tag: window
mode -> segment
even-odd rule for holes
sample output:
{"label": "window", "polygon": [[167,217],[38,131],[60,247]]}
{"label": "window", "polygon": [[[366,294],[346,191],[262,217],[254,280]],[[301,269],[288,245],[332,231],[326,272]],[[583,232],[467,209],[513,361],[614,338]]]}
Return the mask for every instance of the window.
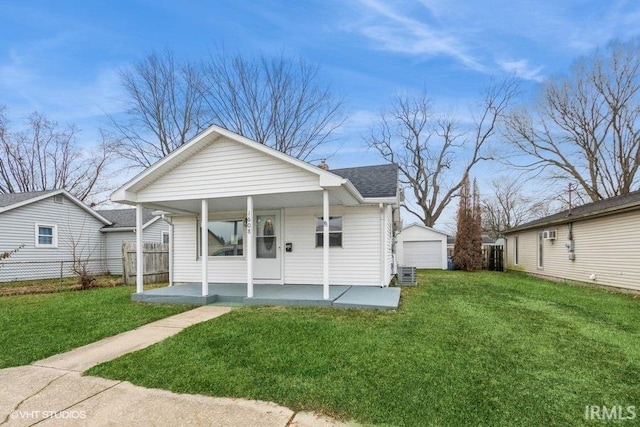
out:
{"label": "window", "polygon": [[514,253],[513,255],[514,265],[518,265],[519,263],[519,259],[518,261],[519,256],[519,252],[518,254],[519,248],[519,240],[518,236],[515,236],[514,239]]}
{"label": "window", "polygon": [[545,232],[541,231],[538,234],[538,249],[537,253],[538,263],[538,268],[543,268],[544,263],[543,262],[544,241],[544,233]]}
{"label": "window", "polygon": [[[342,217],[329,217],[329,247],[342,247]],[[323,242],[324,238],[323,231],[323,218],[316,218],[316,247],[323,247]]]}
{"label": "window", "polygon": [[56,225],[35,224],[35,247],[57,248],[58,244],[57,227]]}
{"label": "window", "polygon": [[169,232],[167,231],[162,231],[161,234],[161,242],[164,244],[168,244],[169,242]]}
{"label": "window", "polygon": [[[229,220],[213,220],[208,222],[208,256],[243,256],[244,230],[243,219],[231,219]],[[198,231],[198,257],[201,253],[201,233]]]}

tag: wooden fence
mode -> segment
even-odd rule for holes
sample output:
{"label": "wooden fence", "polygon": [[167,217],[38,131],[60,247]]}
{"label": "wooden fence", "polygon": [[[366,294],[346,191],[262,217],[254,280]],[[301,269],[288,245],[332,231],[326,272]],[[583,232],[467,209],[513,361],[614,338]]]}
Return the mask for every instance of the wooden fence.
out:
{"label": "wooden fence", "polygon": [[504,246],[487,246],[483,247],[483,269],[493,271],[504,271]]}
{"label": "wooden fence", "polygon": [[[143,243],[143,273],[144,283],[160,283],[169,281],[169,245],[160,243]],[[123,279],[126,284],[136,284],[136,259],[136,246],[135,242],[125,242],[122,247],[123,259]]]}

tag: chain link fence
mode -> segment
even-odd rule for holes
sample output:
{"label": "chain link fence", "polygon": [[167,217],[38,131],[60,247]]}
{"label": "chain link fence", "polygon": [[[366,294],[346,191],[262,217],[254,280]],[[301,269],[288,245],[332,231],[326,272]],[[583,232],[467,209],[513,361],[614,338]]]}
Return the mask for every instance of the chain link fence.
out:
{"label": "chain link fence", "polygon": [[122,258],[94,258],[92,259],[77,260],[69,259],[51,260],[41,261],[13,260],[9,259],[0,261],[0,284],[10,282],[26,282],[46,279],[62,281],[66,278],[77,276],[78,267],[82,267],[86,268],[86,272],[92,275],[106,275],[110,274],[108,266],[114,263],[118,263],[122,264]]}

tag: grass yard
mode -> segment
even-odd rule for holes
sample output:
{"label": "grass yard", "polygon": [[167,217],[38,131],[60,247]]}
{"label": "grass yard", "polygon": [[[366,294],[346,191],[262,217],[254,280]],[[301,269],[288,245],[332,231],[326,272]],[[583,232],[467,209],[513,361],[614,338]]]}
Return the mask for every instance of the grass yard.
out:
{"label": "grass yard", "polygon": [[186,306],[152,305],[133,304],[129,299],[135,288],[126,286],[99,288],[82,291],[34,295],[4,296],[0,298],[0,368],[22,365],[101,339],[180,312],[190,308]]}
{"label": "grass yard", "polygon": [[241,308],[215,320],[196,325],[159,344],[91,369],[88,374],[129,381],[140,385],[186,393],[241,397],[277,402],[297,410],[311,410],[368,424],[389,425],[499,426],[588,425],[601,423],[585,419],[585,406],[640,407],[640,298],[584,287],[557,284],[516,274],[422,271],[418,288],[404,288],[399,312],[296,308]]}

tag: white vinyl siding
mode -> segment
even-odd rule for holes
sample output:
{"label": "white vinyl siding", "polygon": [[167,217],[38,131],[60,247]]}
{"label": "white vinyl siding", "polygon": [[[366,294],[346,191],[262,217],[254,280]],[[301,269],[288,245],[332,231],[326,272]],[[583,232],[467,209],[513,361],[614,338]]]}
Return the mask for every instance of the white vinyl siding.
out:
{"label": "white vinyl siding", "polygon": [[209,146],[148,186],[139,195],[139,201],[176,200],[198,199],[215,194],[217,198],[238,196],[305,191],[320,191],[317,175],[248,147],[228,140],[219,140]]}
{"label": "white vinyl siding", "polygon": [[[640,238],[638,234],[638,225],[640,221],[640,211],[626,213],[580,221],[573,223],[573,230],[575,261],[569,260],[569,252],[566,246],[569,228],[568,224],[551,227],[558,231],[556,240],[543,240],[544,262],[544,270],[537,269],[537,255],[538,233],[548,228],[519,232],[519,262],[518,269],[555,278],[628,288],[640,290]],[[514,236],[508,236],[508,248],[513,254]],[[596,275],[596,281],[590,280],[592,274]]]}
{"label": "white vinyl siding", "polygon": [[[330,285],[353,285],[380,286],[383,274],[391,274],[384,268],[381,256],[381,247],[391,245],[381,241],[380,230],[380,211],[378,207],[351,207],[331,206],[330,211],[332,216],[343,216],[343,247],[330,247]],[[281,251],[284,261],[284,282],[288,284],[322,284],[323,276],[323,250],[315,245],[316,218],[322,214],[322,206],[313,208],[288,208],[283,210],[284,214],[282,242],[292,244],[292,252]],[[195,216],[173,216],[174,279],[175,283],[186,282],[199,282],[201,278],[199,258],[196,253],[197,243],[196,233],[197,227],[197,220]],[[213,283],[246,283],[246,256],[238,257],[210,257],[208,261],[209,265],[209,280]],[[210,213],[210,218],[223,217],[237,217],[237,213],[218,214]],[[386,255],[389,265],[391,255]]]}
{"label": "white vinyl siding", "polygon": [[[106,241],[106,249],[107,267],[110,274],[118,275],[122,274],[122,245],[126,242],[131,242],[135,243],[136,239],[136,235],[134,231],[116,231],[104,233]],[[162,239],[163,233],[168,233],[169,225],[166,221],[160,219],[149,225],[144,229],[143,242],[161,243]]]}
{"label": "white vinyl siding", "polygon": [[[89,213],[78,206],[64,196],[63,203],[57,203],[50,197],[0,214],[0,252],[10,251],[23,245],[25,246],[9,258],[0,269],[0,282],[22,280],[59,277],[61,266],[66,277],[72,275],[70,262],[62,263],[73,259],[72,249],[75,244],[77,254],[83,258],[100,259],[104,258],[104,238],[99,230],[104,224]],[[57,228],[57,245],[36,247],[38,229],[36,224],[52,227]],[[91,268],[97,272],[106,270],[102,262],[91,263]],[[20,265],[11,265],[12,262],[24,262]]]}
{"label": "white vinyl siding", "polygon": [[[379,286],[384,269],[381,257],[381,248],[383,244],[380,234],[380,213],[378,207],[359,207],[353,208],[330,206],[330,216],[343,216],[343,236],[342,247],[330,247],[330,285],[358,285]],[[322,213],[322,207],[315,208],[290,208],[285,210],[285,241],[293,244],[293,252],[285,252],[285,284],[322,284],[323,274],[323,258],[322,247],[315,247],[315,221]]]}

